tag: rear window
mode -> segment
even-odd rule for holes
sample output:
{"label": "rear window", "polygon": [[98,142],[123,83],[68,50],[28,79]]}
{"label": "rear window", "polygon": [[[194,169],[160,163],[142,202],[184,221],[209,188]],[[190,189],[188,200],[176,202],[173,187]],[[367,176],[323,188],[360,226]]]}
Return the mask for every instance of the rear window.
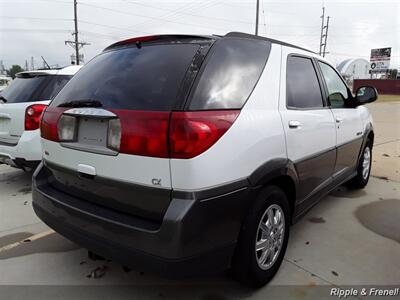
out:
{"label": "rear window", "polygon": [[179,90],[188,69],[196,53],[200,46],[196,44],[159,44],[157,45],[144,45],[140,48],[132,47],[105,52],[97,56],[81,69],[52,102],[51,106],[58,106],[66,102],[85,100],[91,100],[100,101],[103,107],[117,109],[167,111],[173,109],[177,103]]}
{"label": "rear window", "polygon": [[59,75],[55,76],[49,76],[52,78],[49,81],[40,92],[40,98],[43,99],[47,99],[52,100],[60,91],[67,83],[72,77],[73,76],[65,75]]}
{"label": "rear window", "polygon": [[244,39],[235,39],[231,38],[218,40],[214,45],[209,56],[204,64],[201,71],[201,75],[197,77],[197,82],[190,98],[189,110],[195,110],[220,109],[241,109],[254,88],[263,70],[269,55],[271,45],[268,41]]}
{"label": "rear window", "polygon": [[25,77],[18,77],[12,81],[9,87],[2,91],[1,95],[7,100],[7,103],[14,103],[31,102],[48,100],[52,100],[57,94],[64,86],[69,80],[73,76],[61,75],[41,75],[43,76]]}

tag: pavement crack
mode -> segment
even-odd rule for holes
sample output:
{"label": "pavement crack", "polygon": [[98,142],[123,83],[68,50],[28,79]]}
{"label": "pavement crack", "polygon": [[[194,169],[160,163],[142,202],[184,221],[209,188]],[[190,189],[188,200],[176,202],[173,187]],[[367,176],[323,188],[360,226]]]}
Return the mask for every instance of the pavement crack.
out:
{"label": "pavement crack", "polygon": [[338,286],[338,285],[330,281],[315,273],[310,271],[296,263],[288,259],[283,259],[287,262],[292,264],[297,267],[313,276],[317,277],[318,278],[326,283],[330,284],[331,285]]}
{"label": "pavement crack", "polygon": [[375,142],[374,147],[384,145],[386,144],[400,141],[400,139],[394,139],[396,140],[392,140],[380,143],[376,143]]}

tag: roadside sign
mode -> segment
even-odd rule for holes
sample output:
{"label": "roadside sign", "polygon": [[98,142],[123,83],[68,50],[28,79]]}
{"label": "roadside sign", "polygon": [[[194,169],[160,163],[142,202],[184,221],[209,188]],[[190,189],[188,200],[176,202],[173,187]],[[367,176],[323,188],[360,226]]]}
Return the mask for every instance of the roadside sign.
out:
{"label": "roadside sign", "polygon": [[384,72],[389,69],[390,63],[391,51],[391,47],[389,47],[385,48],[371,49],[370,64],[371,73],[372,72]]}

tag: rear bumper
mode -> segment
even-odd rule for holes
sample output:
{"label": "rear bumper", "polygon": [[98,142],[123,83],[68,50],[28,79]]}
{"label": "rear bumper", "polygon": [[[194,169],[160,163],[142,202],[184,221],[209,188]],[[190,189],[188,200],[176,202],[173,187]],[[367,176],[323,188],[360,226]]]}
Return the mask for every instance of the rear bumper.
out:
{"label": "rear bumper", "polygon": [[33,131],[25,131],[20,138],[16,145],[3,143],[0,143],[0,162],[19,168],[24,167],[35,168],[42,158],[42,154],[40,138],[40,130],[35,130]]}
{"label": "rear bumper", "polygon": [[45,172],[42,163],[35,172],[33,180],[33,207],[37,215],[49,226],[67,238],[88,249],[102,256],[106,257],[137,270],[154,272],[169,277],[216,273],[228,268],[231,262],[242,221],[248,206],[248,198],[251,192],[245,181],[218,188],[218,190],[195,192],[173,192],[172,200],[160,224],[115,211],[68,195],[54,189],[47,182]]}

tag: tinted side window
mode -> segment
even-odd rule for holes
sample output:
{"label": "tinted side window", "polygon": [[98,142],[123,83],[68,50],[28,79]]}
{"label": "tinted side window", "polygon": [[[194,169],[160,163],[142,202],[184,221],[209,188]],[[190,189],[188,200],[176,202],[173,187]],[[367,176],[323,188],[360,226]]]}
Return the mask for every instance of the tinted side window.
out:
{"label": "tinted side window", "polygon": [[68,83],[55,98],[51,105],[57,106],[65,102],[84,100],[99,100],[105,108],[137,110],[166,111],[173,109],[177,101],[183,101],[177,97],[181,85],[187,71],[199,47],[197,44],[162,44],[160,45],[144,45],[140,48],[131,47],[105,52],[97,56],[82,68]]}
{"label": "tinted side window", "polygon": [[330,102],[332,107],[336,108],[344,106],[345,102],[348,98],[348,91],[346,86],[343,82],[339,76],[332,67],[325,63],[319,61],[319,65],[321,69],[328,89],[329,97]]}
{"label": "tinted side window", "polygon": [[231,39],[221,39],[215,43],[199,76],[193,92],[191,92],[189,110],[195,110],[218,109],[238,109],[243,106],[257,82],[262,72],[270,52],[270,42],[244,39]]}
{"label": "tinted side window", "polygon": [[289,56],[287,62],[287,103],[288,107],[299,108],[314,108],[323,107],[323,103],[321,91],[316,72],[311,59],[302,57],[293,56]]}

